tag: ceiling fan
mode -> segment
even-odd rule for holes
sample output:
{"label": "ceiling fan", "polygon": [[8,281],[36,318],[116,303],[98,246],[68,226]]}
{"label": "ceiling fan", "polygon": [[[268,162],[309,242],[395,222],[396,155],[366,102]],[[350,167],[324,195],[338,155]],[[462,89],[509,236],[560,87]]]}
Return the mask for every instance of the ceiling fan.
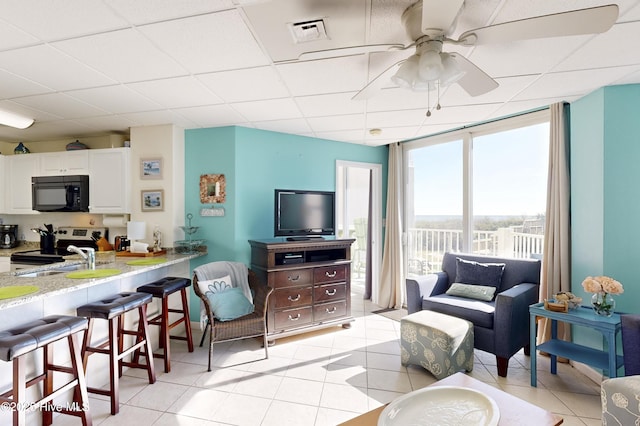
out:
{"label": "ceiling fan", "polygon": [[376,52],[388,52],[415,48],[414,54],[393,64],[370,82],[353,97],[354,100],[365,100],[377,94],[388,83],[389,77],[396,85],[416,91],[428,91],[455,83],[459,85],[471,96],[481,95],[497,88],[499,83],[459,53],[442,51],[445,44],[469,46],[542,38],[601,33],[607,31],[615,22],[618,16],[618,6],[613,4],[533,17],[479,28],[463,32],[456,40],[449,37],[465,0],[420,0],[407,8],[402,15],[402,21],[408,35],[414,42],[408,45],[400,44],[375,44],[305,52],[299,56],[299,60],[309,60]]}

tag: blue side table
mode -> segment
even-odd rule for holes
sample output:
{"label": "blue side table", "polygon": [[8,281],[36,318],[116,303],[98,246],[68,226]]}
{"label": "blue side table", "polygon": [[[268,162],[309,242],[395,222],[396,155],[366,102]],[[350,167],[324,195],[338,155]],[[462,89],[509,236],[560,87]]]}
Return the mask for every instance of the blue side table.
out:
{"label": "blue side table", "polygon": [[[623,365],[623,357],[616,354],[616,335],[621,329],[620,315],[615,313],[610,317],[597,316],[590,307],[580,307],[565,313],[546,310],[542,302],[529,306],[530,317],[531,373],[531,386],[535,387],[537,383],[537,350],[550,354],[551,361],[551,374],[557,374],[557,360],[558,356],[590,365],[608,372],[609,377],[617,377],[617,369]],[[607,341],[608,350],[604,351],[557,339],[557,324],[558,320],[572,325],[583,326],[601,332]],[[536,346],[537,318],[551,318],[551,340]]]}

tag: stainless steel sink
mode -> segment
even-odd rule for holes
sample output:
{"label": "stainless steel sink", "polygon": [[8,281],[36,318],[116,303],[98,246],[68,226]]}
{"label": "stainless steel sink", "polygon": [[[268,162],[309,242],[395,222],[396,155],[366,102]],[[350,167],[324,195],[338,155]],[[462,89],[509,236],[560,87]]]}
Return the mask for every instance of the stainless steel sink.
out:
{"label": "stainless steel sink", "polygon": [[19,277],[23,277],[27,278],[40,277],[55,275],[61,274],[73,271],[87,269],[87,264],[75,264],[77,265],[72,265],[57,267],[59,268],[41,270],[22,273],[18,273],[14,276]]}

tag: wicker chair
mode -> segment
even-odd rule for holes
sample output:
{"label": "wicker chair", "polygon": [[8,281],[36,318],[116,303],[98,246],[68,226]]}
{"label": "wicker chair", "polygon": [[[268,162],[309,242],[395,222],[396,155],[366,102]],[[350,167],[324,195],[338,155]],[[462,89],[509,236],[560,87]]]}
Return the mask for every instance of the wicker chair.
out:
{"label": "wicker chair", "polygon": [[248,278],[249,284],[253,294],[254,312],[236,319],[227,321],[218,321],[213,315],[209,301],[206,295],[203,294],[198,283],[197,275],[194,274],[193,281],[193,287],[195,292],[204,304],[207,316],[207,325],[203,337],[203,341],[208,327],[209,331],[209,348],[208,371],[211,371],[211,360],[214,343],[250,338],[258,337],[262,336],[265,353],[265,358],[268,358],[268,351],[266,317],[268,303],[268,299],[273,289],[261,283],[253,271],[249,270]]}

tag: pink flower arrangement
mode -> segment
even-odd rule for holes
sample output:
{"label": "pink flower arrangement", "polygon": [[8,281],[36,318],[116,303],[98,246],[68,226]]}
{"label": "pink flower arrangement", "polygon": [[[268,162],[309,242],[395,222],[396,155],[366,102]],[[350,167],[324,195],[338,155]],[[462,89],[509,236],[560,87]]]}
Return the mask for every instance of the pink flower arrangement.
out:
{"label": "pink flower arrangement", "polygon": [[585,291],[591,293],[599,293],[620,294],[624,292],[623,287],[621,283],[609,277],[603,276],[597,276],[595,277],[587,276],[582,283],[582,285]]}

